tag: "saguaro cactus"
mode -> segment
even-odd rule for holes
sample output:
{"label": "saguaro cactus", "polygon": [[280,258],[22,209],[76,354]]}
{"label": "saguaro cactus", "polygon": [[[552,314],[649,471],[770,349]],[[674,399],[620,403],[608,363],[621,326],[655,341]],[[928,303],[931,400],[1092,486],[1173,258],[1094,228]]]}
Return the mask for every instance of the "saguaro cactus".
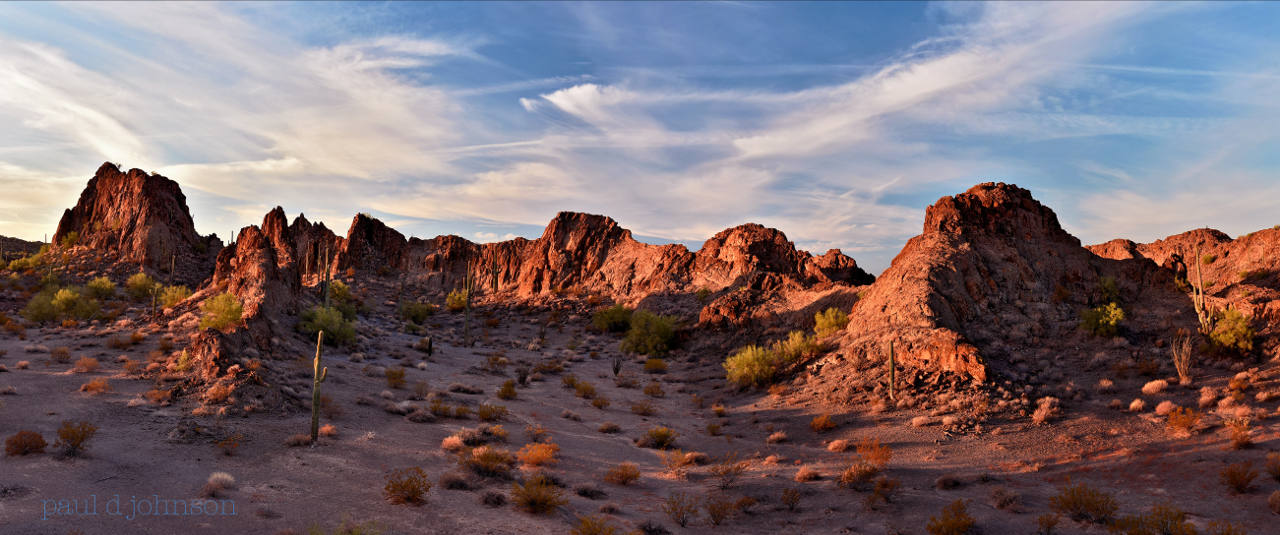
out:
{"label": "saguaro cactus", "polygon": [[1200,252],[1199,244],[1196,244],[1195,255],[1192,261],[1196,268],[1196,283],[1193,287],[1193,303],[1200,326],[1200,330],[1201,334],[1208,335],[1213,331],[1213,325],[1214,321],[1212,312],[1207,309],[1204,288],[1201,265],[1203,262]]}
{"label": "saguaro cactus", "polygon": [[323,329],[317,333],[317,338],[316,351],[313,363],[313,386],[312,415],[310,433],[312,446],[318,441],[319,424],[319,413],[321,401],[320,386],[327,378],[327,367],[321,367],[321,357],[323,334]]}

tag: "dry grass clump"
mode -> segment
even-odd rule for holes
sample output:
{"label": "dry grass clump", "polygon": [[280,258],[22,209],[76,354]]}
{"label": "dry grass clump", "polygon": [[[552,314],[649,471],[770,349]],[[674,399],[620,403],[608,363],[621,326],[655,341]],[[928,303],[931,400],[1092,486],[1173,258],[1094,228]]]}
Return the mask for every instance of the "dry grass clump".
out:
{"label": "dry grass clump", "polygon": [[661,398],[665,396],[665,392],[660,384],[656,382],[651,382],[643,388],[643,394],[656,398]]}
{"label": "dry grass clump", "polygon": [[611,403],[609,399],[603,396],[595,396],[591,401],[591,405],[596,408],[601,410],[605,410]]}
{"label": "dry grass clump", "polygon": [[507,416],[508,410],[505,406],[499,405],[493,405],[486,403],[482,403],[476,411],[477,417],[481,420],[487,422],[497,421]]}
{"label": "dry grass clump", "polygon": [[1128,516],[1117,519],[1112,527],[1114,530],[1130,534],[1165,534],[1180,535],[1197,533],[1195,526],[1187,521],[1187,514],[1173,505],[1154,505],[1151,511],[1142,515]]}
{"label": "dry grass clump", "polygon": [[637,446],[658,449],[669,449],[674,447],[678,434],[670,428],[662,426],[650,428],[637,442]]}
{"label": "dry grass clump", "polygon": [[1145,384],[1142,388],[1142,393],[1145,395],[1154,395],[1160,393],[1168,387],[1168,382],[1162,379],[1156,379]]}
{"label": "dry grass clump", "polygon": [[652,416],[656,411],[652,401],[648,400],[641,400],[633,403],[631,406],[631,412],[641,416]]}
{"label": "dry grass clump", "polygon": [[90,357],[82,357],[76,361],[73,370],[76,373],[90,373],[97,370],[99,366],[99,362],[96,358]]}
{"label": "dry grass clump", "polygon": [[499,389],[496,394],[499,399],[508,400],[516,399],[517,397],[516,385],[515,380],[506,380]]}
{"label": "dry grass clump", "polygon": [[859,457],[875,467],[882,468],[892,459],[892,452],[888,445],[881,444],[878,440],[874,439],[865,439],[859,442],[856,447],[856,452]]}
{"label": "dry grass clump", "polygon": [[405,377],[406,371],[402,368],[387,368],[384,373],[387,383],[390,388],[397,389],[403,388],[405,384]]}
{"label": "dry grass clump", "polygon": [[591,384],[585,381],[577,381],[573,386],[576,396],[583,399],[591,399],[595,398],[597,393],[595,387]]}
{"label": "dry grass clump", "polygon": [[105,393],[110,391],[110,386],[108,380],[105,378],[95,378],[81,385],[78,391],[94,395]]}
{"label": "dry grass clump", "polygon": [[708,496],[705,500],[704,505],[708,518],[713,526],[719,526],[735,512],[737,508],[734,501],[727,499],[714,496]]}
{"label": "dry grass clump", "polygon": [[1278,482],[1280,482],[1280,452],[1267,453],[1265,464],[1265,469],[1266,473]]}
{"label": "dry grass clump", "polygon": [[1051,418],[1060,413],[1059,401],[1057,398],[1048,396],[1037,399],[1037,407],[1032,416],[1033,425],[1041,425],[1045,423]]}
{"label": "dry grass clump", "polygon": [[1194,409],[1179,407],[1169,412],[1167,419],[1167,425],[1174,433],[1183,436],[1191,436],[1194,432],[1200,420],[1201,416]]}
{"label": "dry grass clump", "polygon": [[787,441],[789,437],[785,431],[778,431],[770,434],[766,439],[766,443],[773,444],[785,442]]}
{"label": "dry grass clump", "polygon": [[638,467],[635,463],[629,462],[623,462],[609,469],[604,476],[604,481],[618,485],[625,486],[635,482],[640,478],[640,472]]}
{"label": "dry grass clump", "polygon": [[713,436],[720,436],[722,433],[722,425],[718,423],[712,422],[706,425],[705,429],[708,435]]}
{"label": "dry grass clump", "polygon": [[697,499],[693,495],[682,492],[677,492],[668,496],[663,502],[661,507],[671,520],[682,527],[687,527],[688,523],[696,516],[699,508]]}
{"label": "dry grass clump", "polygon": [[810,427],[814,432],[821,433],[829,431],[836,428],[836,424],[831,418],[829,414],[824,413],[813,418],[810,423]]}
{"label": "dry grass clump", "polygon": [[1258,472],[1252,468],[1252,462],[1241,462],[1227,465],[1220,474],[1220,480],[1227,487],[1229,492],[1235,495],[1249,493],[1253,488],[1253,480],[1258,476]]}
{"label": "dry grass clump", "polygon": [[819,480],[821,477],[820,473],[815,469],[808,466],[801,466],[797,471],[794,477],[794,481],[799,482],[806,482]]}
{"label": "dry grass clump", "polygon": [[617,528],[612,524],[603,516],[588,515],[586,516],[578,516],[576,526],[570,531],[570,535],[613,535],[618,532]]}
{"label": "dry grass clump", "polygon": [[1280,515],[1280,489],[1270,494],[1268,498],[1268,505],[1269,509],[1274,513],[1272,514]]}
{"label": "dry grass clump", "polygon": [[87,449],[87,443],[96,433],[97,427],[85,421],[74,423],[70,421],[63,421],[57,432],[58,440],[54,443],[54,447],[59,450],[61,455],[69,457],[77,457]]}
{"label": "dry grass clump", "polygon": [[210,498],[216,498],[220,496],[222,492],[235,488],[235,479],[231,474],[224,472],[213,472],[207,479],[205,484],[202,488],[200,493],[201,497]]}
{"label": "dry grass clump", "polygon": [[749,466],[747,461],[739,459],[739,455],[735,452],[729,454],[717,464],[712,466],[710,470],[711,475],[716,478],[716,486],[722,490],[730,488],[746,471]]}
{"label": "dry grass clump", "polygon": [[780,497],[780,501],[787,507],[788,511],[792,512],[796,511],[801,500],[802,495],[798,489],[788,488],[783,490]]}
{"label": "dry grass clump", "polygon": [[527,466],[542,466],[558,463],[556,456],[560,449],[559,445],[552,443],[531,443],[524,446],[517,452],[516,457],[523,464]]}
{"label": "dry grass clump", "polygon": [[441,449],[450,452],[455,453],[463,450],[465,446],[461,437],[457,435],[451,435],[441,440]]}
{"label": "dry grass clump", "polygon": [[538,475],[531,478],[524,483],[512,483],[512,501],[517,508],[533,514],[549,514],[560,506],[569,503],[563,496],[563,492],[548,478],[542,475]]}
{"label": "dry grass clump", "polygon": [[1081,483],[1074,486],[1063,487],[1058,494],[1050,499],[1050,505],[1053,510],[1075,520],[1103,524],[1108,523],[1114,516],[1118,508],[1114,497],[1110,494],[1090,488],[1087,484]]}
{"label": "dry grass clump", "polygon": [[975,519],[967,512],[964,500],[957,500],[943,508],[939,516],[932,516],[925,528],[930,535],[963,535],[971,533],[976,524]]}
{"label": "dry grass clump", "polygon": [[392,504],[399,504],[420,505],[426,502],[425,495],[432,486],[425,472],[420,467],[410,467],[394,471],[388,476],[384,491],[385,498]]}
{"label": "dry grass clump", "polygon": [[33,431],[21,430],[6,439],[5,444],[5,450],[6,456],[21,456],[44,452],[47,444],[43,437],[38,433]]}
{"label": "dry grass clump", "polygon": [[621,430],[617,423],[610,422],[604,422],[600,424],[597,430],[602,433],[611,434],[617,433]]}
{"label": "dry grass clump", "polygon": [[1241,417],[1227,420],[1226,425],[1231,437],[1230,448],[1236,450],[1248,448],[1253,445],[1250,421],[1247,417]]}
{"label": "dry grass clump", "polygon": [[69,362],[71,358],[70,353],[70,347],[60,346],[58,347],[54,347],[50,352],[51,359],[56,362],[61,363]]}
{"label": "dry grass clump", "polygon": [[678,479],[683,479],[687,474],[687,468],[694,464],[690,454],[678,449],[660,452],[660,457],[666,469],[666,473],[672,477]]}
{"label": "dry grass clump", "polygon": [[307,434],[295,434],[290,436],[286,439],[285,444],[288,447],[299,447],[311,445],[311,437]]}
{"label": "dry grass clump", "polygon": [[667,370],[667,364],[663,359],[657,358],[649,358],[645,361],[643,369],[645,373],[658,374],[665,373]]}
{"label": "dry grass clump", "polygon": [[463,452],[459,457],[459,464],[479,476],[493,478],[506,478],[510,476],[510,472],[516,461],[515,457],[507,450],[486,446],[482,446]]}

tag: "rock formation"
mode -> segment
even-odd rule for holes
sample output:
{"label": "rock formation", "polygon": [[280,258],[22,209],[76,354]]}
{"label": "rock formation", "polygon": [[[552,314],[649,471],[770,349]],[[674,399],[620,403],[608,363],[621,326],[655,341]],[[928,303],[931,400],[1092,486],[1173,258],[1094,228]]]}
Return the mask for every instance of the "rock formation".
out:
{"label": "rock formation", "polygon": [[203,237],[195,232],[184,194],[177,183],[160,175],[150,174],[136,168],[123,173],[114,163],[104,163],[90,180],[75,206],[64,211],[52,243],[71,247],[82,246],[95,255],[104,255],[107,262],[134,264],[157,273],[169,273],[172,265],[176,279],[193,285],[203,280],[211,270],[213,257],[223,245],[215,236]]}

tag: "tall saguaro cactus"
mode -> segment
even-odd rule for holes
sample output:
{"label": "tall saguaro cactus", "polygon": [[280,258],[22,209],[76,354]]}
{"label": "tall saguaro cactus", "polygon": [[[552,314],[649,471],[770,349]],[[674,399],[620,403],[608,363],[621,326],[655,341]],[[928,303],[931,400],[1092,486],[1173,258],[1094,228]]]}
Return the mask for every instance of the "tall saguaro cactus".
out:
{"label": "tall saguaro cactus", "polygon": [[470,326],[472,314],[471,307],[472,295],[475,289],[475,277],[472,273],[479,268],[479,262],[473,257],[468,263],[464,279],[463,289],[465,294],[464,317],[464,343],[468,346],[472,346],[472,341],[470,333]]}
{"label": "tall saguaro cactus", "polygon": [[1195,250],[1195,256],[1192,261],[1196,268],[1196,275],[1197,281],[1193,288],[1193,303],[1200,326],[1200,330],[1201,334],[1208,335],[1213,331],[1213,317],[1211,311],[1207,310],[1201,265],[1204,259],[1201,257],[1199,244],[1197,244]]}
{"label": "tall saguaro cactus", "polygon": [[317,333],[317,338],[316,351],[313,363],[313,386],[312,415],[310,432],[311,442],[313,446],[318,440],[319,425],[319,413],[321,401],[320,386],[327,378],[327,367],[321,367],[321,356],[323,336],[323,329]]}

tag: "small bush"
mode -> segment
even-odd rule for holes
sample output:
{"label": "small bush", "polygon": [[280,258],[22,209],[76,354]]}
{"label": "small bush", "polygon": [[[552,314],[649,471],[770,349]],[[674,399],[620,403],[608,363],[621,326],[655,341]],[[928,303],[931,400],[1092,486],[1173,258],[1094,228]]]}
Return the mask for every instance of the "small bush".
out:
{"label": "small bush", "polygon": [[715,477],[717,487],[723,490],[731,488],[736,481],[745,473],[749,465],[748,461],[740,460],[736,453],[731,453],[724,458],[721,462],[711,467],[710,470],[711,475]]}
{"label": "small bush", "polygon": [[624,332],[630,328],[633,310],[625,307],[621,303],[598,311],[593,314],[592,321],[593,327],[600,331],[607,332]]}
{"label": "small bush", "polygon": [[631,409],[632,413],[643,416],[651,416],[656,412],[653,403],[649,400],[641,400],[632,404]]}
{"label": "small bush", "polygon": [[1187,514],[1177,508],[1167,505],[1155,505],[1149,513],[1133,516],[1126,516],[1116,520],[1113,527],[1120,532],[1130,534],[1148,534],[1191,535],[1197,532],[1195,526],[1186,520]]}
{"label": "small bush", "polygon": [[829,308],[821,312],[815,313],[815,334],[819,337],[826,337],[835,333],[845,328],[849,322],[849,318],[847,314],[841,310],[836,308]]}
{"label": "small bush", "polygon": [[505,450],[486,446],[480,446],[462,454],[459,459],[459,464],[481,477],[500,478],[505,478],[509,476],[511,469],[516,461],[515,457]]}
{"label": "small bush", "polygon": [[93,298],[98,299],[108,299],[114,297],[116,292],[116,287],[110,279],[104,276],[100,276],[89,281],[85,287],[87,294]]}
{"label": "small bush", "polygon": [[512,500],[517,508],[533,514],[549,514],[559,507],[569,502],[563,497],[563,491],[546,478],[541,476],[535,476],[522,484],[516,483],[512,485]]}
{"label": "small bush", "polygon": [[609,422],[602,422],[598,428],[598,432],[609,434],[617,433],[620,432],[620,428],[617,423]]}
{"label": "small bush", "polygon": [[139,272],[127,279],[125,286],[126,293],[132,298],[139,301],[149,298],[157,285],[156,281],[144,273]]}
{"label": "small bush", "polygon": [[162,307],[169,308],[188,298],[192,295],[192,291],[185,286],[178,285],[176,286],[166,286],[160,292],[159,297],[159,301]]}
{"label": "small bush", "polygon": [[643,388],[643,393],[651,397],[657,398],[661,398],[665,396],[665,392],[659,383],[655,382],[651,382]]}
{"label": "small bush", "polygon": [[506,380],[499,389],[496,394],[499,399],[508,400],[516,399],[517,397],[516,384],[514,380]]}
{"label": "small bush", "polygon": [[668,516],[673,521],[682,527],[687,527],[689,521],[696,517],[698,509],[698,501],[693,495],[680,492],[669,495],[662,504],[662,509]]}
{"label": "small bush", "polygon": [[85,393],[92,395],[102,394],[110,391],[110,386],[108,380],[105,378],[96,378],[81,385],[79,391]]}
{"label": "small bush", "polygon": [[666,354],[673,347],[675,340],[675,330],[676,318],[672,316],[659,315],[643,310],[638,310],[631,316],[630,327],[621,343],[620,349],[624,352],[658,356]]}
{"label": "small bush", "polygon": [[810,426],[813,431],[819,433],[823,433],[836,428],[836,425],[829,415],[824,413],[813,418],[810,423]]}
{"label": "small bush", "polygon": [[400,317],[404,320],[411,323],[420,325],[424,323],[426,319],[433,315],[435,311],[435,306],[428,303],[410,302],[401,302],[399,309]]}
{"label": "small bush", "polygon": [[77,457],[87,449],[87,442],[96,434],[97,428],[88,422],[73,423],[69,421],[63,421],[57,432],[58,440],[54,443],[54,447],[60,450],[63,455],[70,457]]}
{"label": "small bush", "polygon": [[72,231],[61,237],[63,238],[59,242],[62,248],[69,248],[73,246],[78,243],[79,239],[79,233],[76,231]]}
{"label": "small bush", "polygon": [[97,370],[99,366],[99,363],[97,359],[92,357],[82,357],[76,361],[73,370],[77,373],[91,373]]}
{"label": "small bush", "polygon": [[1215,347],[1222,351],[1242,355],[1252,352],[1254,348],[1256,334],[1250,324],[1250,319],[1238,310],[1229,309],[1217,315],[1214,328],[1209,337]]}
{"label": "small bush", "polygon": [[452,291],[446,296],[446,308],[451,312],[459,312],[465,309],[468,304],[468,292],[466,289],[460,288]]}
{"label": "small bush", "polygon": [[339,309],[332,307],[315,306],[305,311],[301,314],[298,326],[301,331],[314,337],[318,332],[324,331],[324,344],[336,346],[346,345],[355,341],[356,334],[354,321],[348,320]]}
{"label": "small bush", "polygon": [[1265,464],[1265,470],[1268,475],[1278,482],[1280,482],[1280,452],[1267,453]]}
{"label": "small bush", "polygon": [[858,457],[862,460],[879,469],[883,469],[892,458],[892,452],[889,446],[881,444],[878,439],[863,439],[854,447]]}
{"label": "small bush", "polygon": [[498,421],[505,417],[508,413],[507,407],[500,405],[493,405],[485,403],[479,406],[476,412],[479,419],[486,422]]}
{"label": "small bush", "polygon": [[1116,336],[1120,323],[1125,319],[1125,313],[1116,302],[1111,302],[1106,305],[1088,309],[1082,312],[1081,327],[1095,336],[1106,337]]}
{"label": "small bush", "polygon": [[580,398],[587,399],[593,399],[596,395],[596,391],[593,385],[584,381],[577,381],[574,385],[575,395]]}
{"label": "small bush", "polygon": [[705,500],[704,507],[707,513],[708,518],[713,526],[718,526],[726,520],[736,509],[735,503],[731,500],[709,496]]}
{"label": "small bush", "polygon": [[591,400],[591,405],[596,408],[602,410],[606,409],[611,403],[606,397],[600,396],[596,396]]}
{"label": "small bush", "polygon": [[782,490],[780,501],[792,512],[796,511],[801,500],[801,494],[798,489],[790,488]]}
{"label": "small bush", "polygon": [[1244,449],[1253,445],[1250,422],[1248,418],[1233,418],[1227,421],[1226,425],[1231,437],[1231,449]]}
{"label": "small bush", "polygon": [[522,447],[516,455],[519,461],[523,464],[529,466],[543,466],[557,463],[556,455],[560,448],[557,444],[551,443],[531,443]]}
{"label": "small bush", "polygon": [[20,456],[44,452],[47,444],[41,435],[36,432],[23,430],[7,438],[5,442],[5,451],[7,456]]}
{"label": "small bush", "polygon": [[601,516],[586,515],[588,516],[578,516],[576,526],[570,531],[570,535],[613,535],[617,533],[617,528]]}
{"label": "small bush", "polygon": [[638,467],[635,463],[627,462],[623,462],[609,469],[604,476],[604,481],[614,484],[624,486],[632,484],[640,478],[640,472]]}
{"label": "small bush", "polygon": [[638,442],[638,446],[656,449],[669,449],[674,447],[675,441],[678,435],[675,431],[667,427],[659,426],[649,429],[646,433]]}
{"label": "small bush", "polygon": [[396,367],[385,369],[384,374],[388,387],[395,389],[403,388],[406,382],[405,377],[407,371],[403,368]]}
{"label": "small bush", "polygon": [[239,324],[242,320],[243,307],[236,297],[229,293],[223,293],[205,300],[200,306],[204,313],[199,324],[200,329],[212,329],[223,331]]}
{"label": "small bush", "polygon": [[1050,505],[1053,510],[1075,520],[1103,524],[1108,523],[1114,516],[1118,508],[1114,497],[1107,493],[1093,489],[1083,483],[1073,486],[1068,486],[1061,488],[1058,494],[1050,498]]}
{"label": "small bush", "polygon": [[1221,481],[1228,489],[1231,494],[1244,494],[1250,492],[1253,487],[1253,480],[1258,476],[1258,472],[1254,470],[1251,462],[1231,463],[1223,469],[1220,475]]}
{"label": "small bush", "polygon": [[426,502],[425,496],[432,486],[426,474],[420,467],[398,469],[389,475],[384,490],[384,495],[391,504],[399,504],[420,505]]}
{"label": "small bush", "polygon": [[775,375],[774,358],[765,348],[755,345],[749,345],[739,350],[728,358],[723,365],[727,373],[727,380],[741,386],[751,386],[762,387],[772,383]]}
{"label": "small bush", "polygon": [[667,364],[663,359],[657,358],[649,358],[645,361],[643,369],[645,373],[658,374],[665,373],[667,370]]}
{"label": "small bush", "polygon": [[964,500],[957,500],[943,508],[940,515],[931,517],[927,525],[926,529],[930,535],[964,535],[971,532],[976,524],[974,518],[968,514]]}

